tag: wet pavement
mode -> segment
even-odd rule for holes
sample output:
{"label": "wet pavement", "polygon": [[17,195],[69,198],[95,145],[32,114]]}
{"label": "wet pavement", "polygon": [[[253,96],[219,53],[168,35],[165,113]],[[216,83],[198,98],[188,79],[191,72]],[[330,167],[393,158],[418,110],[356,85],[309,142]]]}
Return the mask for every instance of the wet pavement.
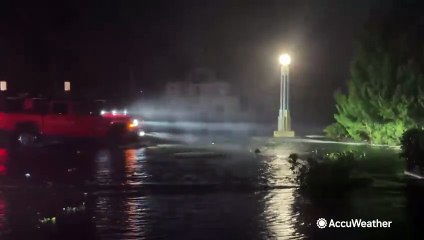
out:
{"label": "wet pavement", "polygon": [[[296,144],[279,151],[269,150],[257,155],[244,146],[217,144],[205,146],[162,144],[136,148],[108,148],[94,149],[87,147],[54,146],[46,149],[30,151],[16,158],[0,154],[2,164],[0,182],[0,239],[244,239],[331,239],[335,238],[352,239],[421,239],[423,234],[421,215],[423,194],[420,188],[410,189],[406,183],[394,188],[369,188],[355,191],[343,198],[312,200],[300,195],[297,190],[287,179],[290,174],[286,160],[289,153],[310,151],[309,147]],[[388,220],[393,222],[392,228],[370,229],[317,229],[316,222],[319,217],[338,220],[348,220],[352,218]]]}

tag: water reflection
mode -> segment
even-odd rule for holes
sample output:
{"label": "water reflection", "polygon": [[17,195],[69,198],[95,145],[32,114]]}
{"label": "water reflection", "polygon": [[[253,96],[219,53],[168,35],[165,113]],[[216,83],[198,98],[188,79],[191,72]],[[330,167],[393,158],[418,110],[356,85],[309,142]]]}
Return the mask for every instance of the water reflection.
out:
{"label": "water reflection", "polygon": [[[252,234],[258,233],[254,230],[258,225],[256,221],[257,207],[254,200],[251,196],[244,196],[246,200],[240,201],[241,197],[235,199],[231,196],[222,195],[180,196],[166,196],[126,197],[116,201],[103,197],[98,199],[97,212],[100,216],[96,218],[96,224],[100,230],[101,237],[105,239],[116,238],[119,233],[123,239],[215,239],[229,239],[252,238]],[[117,218],[117,215],[122,217]]]}
{"label": "water reflection", "polygon": [[110,150],[106,149],[101,149],[95,154],[94,163],[94,178],[97,184],[102,185],[111,183],[113,170],[112,165],[112,155]]}
{"label": "water reflection", "polygon": [[148,219],[150,214],[148,206],[148,197],[145,201],[141,201],[137,198],[130,198],[125,203],[125,211],[127,215],[126,224],[127,222],[127,234],[124,235],[128,239],[139,239],[148,238],[149,234],[149,229],[151,228],[150,223]]}
{"label": "water reflection", "polygon": [[1,193],[0,196],[0,233],[5,232],[8,230],[7,227],[7,214],[6,201],[3,195]]}
{"label": "water reflection", "polygon": [[113,185],[146,186],[147,184],[154,185],[198,185],[213,184],[224,185],[245,183],[254,184],[258,175],[258,160],[251,156],[236,156],[230,155],[222,157],[210,158],[200,157],[196,158],[190,157],[178,159],[173,156],[174,152],[188,151],[179,149],[170,149],[166,147],[158,150],[135,149],[119,150],[103,149],[96,152],[94,159],[94,183],[101,185]]}
{"label": "water reflection", "polygon": [[[17,184],[13,191],[7,189],[0,194],[0,232],[9,231],[10,239],[44,239],[48,238],[57,239],[71,238],[78,239],[295,239],[331,239],[335,238],[354,239],[373,237],[402,237],[405,229],[411,232],[410,238],[417,236],[423,231],[418,227],[410,227],[417,223],[423,223],[421,201],[424,195],[416,189],[404,192],[400,190],[390,191],[379,191],[375,189],[355,191],[344,199],[328,199],[312,200],[300,195],[295,188],[264,190],[257,185],[286,186],[289,182],[285,179],[290,173],[286,159],[290,151],[253,157],[249,155],[227,155],[221,158],[197,158],[177,159],[173,157],[173,153],[181,150],[168,148],[164,150],[134,149],[95,149],[90,152],[64,151],[58,148],[41,155],[41,161],[32,160],[35,173],[47,173],[67,178],[72,187],[75,182],[89,179],[88,184],[84,184],[69,188],[55,178],[50,178],[53,184],[36,185],[30,180]],[[362,218],[368,220],[379,218],[393,220],[395,224],[393,229],[382,229],[377,232],[357,230],[332,231],[331,229],[320,230],[315,226],[318,217],[339,219]],[[53,216],[57,217],[57,224],[46,226],[39,223],[39,219]],[[213,188],[207,188],[202,183],[213,183]],[[253,187],[244,188],[246,181]]]}
{"label": "water reflection", "polygon": [[299,214],[294,207],[295,199],[292,188],[280,191],[235,194],[227,193],[220,193],[196,195],[161,195],[139,196],[102,196],[97,199],[95,214],[95,222],[99,233],[102,239],[302,239],[306,236],[299,225],[306,224],[299,221]]}
{"label": "water reflection", "polygon": [[261,163],[257,165],[259,170],[258,175],[260,183],[261,184],[269,186],[289,186],[293,185],[288,179],[292,173],[290,169],[290,166],[288,162],[288,155],[284,154],[279,154],[271,156],[259,156],[257,160]]}
{"label": "water reflection", "polygon": [[[7,206],[1,204],[5,199],[0,197],[0,219],[1,225],[0,231],[5,232],[8,219],[12,220],[10,239],[31,236],[31,239],[44,239],[53,237],[55,239],[70,239],[74,236],[83,239],[215,239],[300,239],[304,236],[298,229],[297,213],[293,209],[294,200],[293,190],[287,190],[268,192],[222,193],[180,195],[170,194],[155,194],[151,195],[133,194],[124,194],[117,192],[99,192],[95,197],[87,198],[80,194],[68,193],[59,198],[52,194],[34,196],[26,194],[8,194],[7,199],[14,199],[13,204]],[[40,225],[38,220],[42,218],[54,216],[58,219],[56,225]],[[76,206],[79,211],[64,212],[66,206],[72,209]],[[82,204],[87,208],[78,208]]]}
{"label": "water reflection", "polygon": [[98,185],[105,186],[120,185],[126,181],[126,159],[125,155],[123,151],[118,149],[101,149],[96,152],[94,160],[94,169],[93,176],[94,174],[95,184]]}
{"label": "water reflection", "polygon": [[300,231],[303,229],[298,226],[306,224],[297,218],[299,213],[294,210],[296,210],[294,206],[295,202],[295,189],[283,189],[285,190],[271,191],[265,196],[263,200],[265,203],[265,210],[263,214],[263,219],[265,222],[268,230],[267,232],[269,235],[265,238],[280,239],[302,239],[305,235]]}
{"label": "water reflection", "polygon": [[141,164],[137,164],[137,159],[138,161],[137,154],[137,150],[135,149],[129,149],[125,151],[125,168],[126,176],[128,179],[133,177],[133,176],[137,174],[137,169],[138,171],[141,166]]}
{"label": "water reflection", "polygon": [[152,216],[149,211],[148,205],[149,201],[148,197],[109,196],[99,196],[97,199],[94,219],[98,232],[102,239],[144,239],[150,236],[149,231],[151,227],[151,222]]}
{"label": "water reflection", "polygon": [[0,148],[0,176],[2,176],[6,175],[7,171],[7,167],[9,156],[9,154],[7,150],[8,149]]}
{"label": "water reflection", "polygon": [[139,185],[144,183],[145,181],[149,176],[147,172],[145,170],[145,164],[144,162],[146,157],[145,153],[145,149],[128,149],[124,151],[125,159],[125,164],[126,182],[124,183],[131,185]]}

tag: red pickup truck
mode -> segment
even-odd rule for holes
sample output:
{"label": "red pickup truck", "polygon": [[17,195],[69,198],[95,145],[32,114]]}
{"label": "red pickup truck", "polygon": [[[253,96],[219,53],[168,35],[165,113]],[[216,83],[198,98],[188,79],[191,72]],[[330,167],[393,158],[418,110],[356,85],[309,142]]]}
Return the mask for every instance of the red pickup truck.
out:
{"label": "red pickup truck", "polygon": [[115,142],[119,142],[135,138],[144,135],[139,120],[133,119],[126,114],[113,112],[109,113],[101,110],[95,101],[79,101],[63,99],[61,100],[51,100],[40,98],[2,98],[0,106],[0,131],[2,135],[7,137],[12,146],[32,146],[40,142],[59,141],[67,139],[76,139],[111,140]]}

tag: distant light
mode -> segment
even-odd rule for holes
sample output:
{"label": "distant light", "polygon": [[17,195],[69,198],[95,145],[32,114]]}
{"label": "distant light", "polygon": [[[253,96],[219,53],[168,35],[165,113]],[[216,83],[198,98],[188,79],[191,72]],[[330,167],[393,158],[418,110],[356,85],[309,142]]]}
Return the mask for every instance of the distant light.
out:
{"label": "distant light", "polygon": [[102,115],[106,114],[106,111],[105,110],[101,110],[100,113]]}
{"label": "distant light", "polygon": [[145,132],[144,131],[140,131],[139,130],[138,135],[141,137],[145,136]]}
{"label": "distant light", "polygon": [[279,60],[280,64],[284,66],[286,66],[290,65],[291,61],[291,59],[290,55],[286,54],[282,54],[284,55],[280,55]]}
{"label": "distant light", "polygon": [[26,178],[30,178],[32,176],[28,173],[26,173],[25,176]]}
{"label": "distant light", "polygon": [[0,81],[0,91],[7,91],[7,82],[5,81]]}
{"label": "distant light", "polygon": [[64,84],[64,91],[67,92],[71,91],[71,83],[69,81],[65,81]]}
{"label": "distant light", "polygon": [[125,109],[123,113],[125,115],[127,115],[127,110]]}
{"label": "distant light", "polygon": [[114,117],[117,113],[117,111],[116,110],[112,110],[112,114]]}

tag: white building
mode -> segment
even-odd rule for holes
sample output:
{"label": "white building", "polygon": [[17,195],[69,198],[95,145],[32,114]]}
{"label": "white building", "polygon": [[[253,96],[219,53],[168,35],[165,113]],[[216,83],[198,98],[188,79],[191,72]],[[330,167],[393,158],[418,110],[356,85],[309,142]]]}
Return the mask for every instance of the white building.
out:
{"label": "white building", "polygon": [[247,102],[244,102],[240,95],[234,94],[229,83],[223,81],[217,78],[214,73],[206,69],[195,69],[185,81],[179,81],[169,82],[166,86],[163,100],[168,110],[168,116],[172,119],[179,121],[226,122],[252,121],[253,113],[247,106]]}

